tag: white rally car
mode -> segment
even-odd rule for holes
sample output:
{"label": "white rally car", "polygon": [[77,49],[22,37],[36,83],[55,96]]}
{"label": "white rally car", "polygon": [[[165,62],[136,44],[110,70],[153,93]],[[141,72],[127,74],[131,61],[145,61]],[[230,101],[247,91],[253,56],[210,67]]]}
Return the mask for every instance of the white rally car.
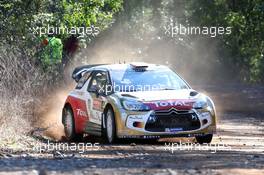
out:
{"label": "white rally car", "polygon": [[214,103],[209,97],[192,89],[181,77],[166,66],[153,64],[139,63],[132,63],[128,64],[92,65],[77,67],[74,71],[72,76],[77,82],[76,88],[70,92],[67,98],[63,109],[62,122],[64,125],[66,137],[69,140],[81,139],[84,133],[104,137],[108,142],[112,143],[118,139],[123,138],[130,138],[157,139],[163,137],[195,137],[199,143],[210,143],[216,130],[216,116]]}

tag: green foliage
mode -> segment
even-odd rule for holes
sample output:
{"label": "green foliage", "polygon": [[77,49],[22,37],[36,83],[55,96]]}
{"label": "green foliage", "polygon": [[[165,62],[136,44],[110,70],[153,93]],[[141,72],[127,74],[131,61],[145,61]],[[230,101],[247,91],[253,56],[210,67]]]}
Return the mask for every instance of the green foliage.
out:
{"label": "green foliage", "polygon": [[240,71],[242,79],[246,81],[255,82],[264,82],[264,63],[263,59],[264,49],[264,2],[261,0],[253,0],[249,1],[245,0],[235,0],[231,1],[227,0],[217,0],[211,1],[190,1],[188,8],[190,12],[189,19],[199,25],[204,26],[210,26],[217,25],[228,26],[232,27],[232,34],[221,38],[222,43],[222,47],[224,47],[229,54],[229,56],[223,59],[229,59],[231,63],[237,67]]}
{"label": "green foliage", "polygon": [[[257,83],[264,82],[264,60],[263,56],[264,48],[264,4],[263,0],[203,0],[199,1],[195,0],[176,0],[178,1],[170,0],[124,0],[124,10],[118,19],[123,29],[117,28],[119,34],[128,42],[133,46],[137,43],[136,49],[140,50],[139,57],[149,57],[155,50],[150,50],[160,45],[167,48],[166,55],[161,55],[169,58],[175,55],[182,60],[181,64],[188,64],[187,57],[191,57],[195,56],[195,50],[198,47],[193,47],[196,41],[200,40],[209,43],[214,42],[219,44],[217,46],[218,56],[213,56],[209,60],[210,54],[202,53],[208,60],[234,71],[229,73],[239,74],[242,81]],[[219,35],[214,38],[207,38],[207,36],[195,35],[180,35],[173,38],[164,36],[164,31],[162,27],[167,25],[171,19],[186,26],[215,27],[231,27],[232,31],[231,35]],[[206,62],[206,58],[201,58],[200,62]],[[180,48],[179,50],[175,49],[168,49],[171,47]],[[194,55],[191,55],[192,51]]]}
{"label": "green foliage", "polygon": [[[7,0],[3,0],[0,4],[0,38],[3,43],[8,43],[16,47],[22,48],[33,55],[39,52],[42,39],[48,36],[41,36],[34,29],[48,28],[48,26],[69,28],[76,27],[87,27],[94,26],[99,27],[99,30],[102,31],[109,27],[113,21],[113,15],[121,9],[122,0],[81,0],[77,1],[71,0],[57,0],[53,1],[49,0],[15,0],[11,1]],[[63,32],[55,36],[65,41],[73,34],[71,33]],[[89,42],[94,39],[93,35],[89,36],[83,36],[82,41]],[[75,37],[79,37],[79,35],[75,33]]]}
{"label": "green foliage", "polygon": [[[203,0],[202,1],[192,0],[187,1],[183,0],[125,0],[124,5],[122,0],[57,0],[53,1],[49,0],[2,0],[0,4],[0,38],[2,43],[7,43],[11,46],[23,48],[27,55],[35,55],[41,50],[40,43],[46,36],[41,37],[37,34],[34,34],[33,29],[37,27],[47,27],[49,26],[70,28],[75,27],[87,27],[94,26],[99,27],[100,32],[110,27],[115,19],[121,28],[117,28],[119,35],[125,39],[131,41],[132,44],[142,40],[142,45],[137,45],[138,49],[142,53],[153,46],[155,47],[162,42],[167,43],[169,47],[174,47],[173,44],[180,45],[180,52],[170,54],[177,54],[184,51],[191,52],[190,47],[196,36],[179,36],[182,38],[169,38],[165,36],[162,27],[166,25],[170,20],[170,18],[177,18],[178,22],[185,25],[196,26],[213,26],[232,27],[232,33],[229,35],[222,35],[215,38],[220,41],[218,50],[221,63],[230,66],[239,72],[242,80],[249,82],[264,82],[264,60],[263,56],[264,52],[264,4],[263,0]],[[78,34],[74,34],[76,38],[80,39],[87,44],[94,40],[95,35],[88,35],[80,37]],[[71,33],[61,33],[55,36],[65,42],[71,35]],[[121,10],[122,4],[124,9],[120,16],[114,15]]]}

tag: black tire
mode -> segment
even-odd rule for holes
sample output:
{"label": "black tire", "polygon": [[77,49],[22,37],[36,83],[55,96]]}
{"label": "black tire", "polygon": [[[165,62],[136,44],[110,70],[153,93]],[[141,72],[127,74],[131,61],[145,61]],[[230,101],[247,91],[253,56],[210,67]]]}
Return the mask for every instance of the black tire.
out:
{"label": "black tire", "polygon": [[106,127],[106,111],[104,114],[104,117],[102,117],[101,124],[101,139],[102,143],[107,143],[106,130],[107,129],[103,127]]}
{"label": "black tire", "polygon": [[195,137],[197,142],[200,144],[207,143],[211,143],[213,136],[213,134],[208,134],[201,136],[197,136]]}
{"label": "black tire", "polygon": [[65,107],[63,110],[63,121],[65,136],[67,141],[75,141],[77,142],[82,141],[83,137],[83,134],[77,134],[75,131],[75,124],[74,120],[73,113],[72,109],[69,107]]}
{"label": "black tire", "polygon": [[103,132],[104,136],[105,134],[105,139],[107,143],[116,143],[117,139],[116,134],[116,129],[115,118],[113,110],[110,106],[106,111],[105,114],[105,125],[106,127],[104,131]]}

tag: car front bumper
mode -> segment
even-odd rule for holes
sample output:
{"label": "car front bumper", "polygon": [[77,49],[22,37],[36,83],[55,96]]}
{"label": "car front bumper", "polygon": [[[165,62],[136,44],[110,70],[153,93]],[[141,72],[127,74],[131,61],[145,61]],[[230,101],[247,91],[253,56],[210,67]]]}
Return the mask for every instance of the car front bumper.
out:
{"label": "car front bumper", "polygon": [[[158,115],[158,121],[154,122],[154,125],[149,125],[149,122],[154,120],[152,119],[158,111],[148,111],[144,112],[134,111],[128,111],[123,109],[115,110],[116,121],[117,127],[117,137],[122,138],[150,138],[173,137],[191,137],[199,135],[212,134],[216,132],[216,118],[215,113],[208,109],[203,109],[197,110],[193,109],[189,111],[168,110],[167,113],[169,116],[165,114],[164,116]],[[187,116],[190,119],[186,120]],[[186,126],[183,124],[185,122]],[[162,118],[163,124],[161,121]],[[192,121],[195,120],[195,122]]]}

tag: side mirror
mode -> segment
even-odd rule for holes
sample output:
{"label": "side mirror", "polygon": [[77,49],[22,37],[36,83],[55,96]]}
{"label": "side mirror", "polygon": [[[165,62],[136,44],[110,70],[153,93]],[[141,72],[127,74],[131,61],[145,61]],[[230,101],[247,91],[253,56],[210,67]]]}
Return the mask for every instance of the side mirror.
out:
{"label": "side mirror", "polygon": [[104,92],[100,92],[100,89],[98,87],[94,86],[92,86],[91,88],[90,86],[89,92],[97,94],[96,95],[97,98],[99,95],[104,95]]}

